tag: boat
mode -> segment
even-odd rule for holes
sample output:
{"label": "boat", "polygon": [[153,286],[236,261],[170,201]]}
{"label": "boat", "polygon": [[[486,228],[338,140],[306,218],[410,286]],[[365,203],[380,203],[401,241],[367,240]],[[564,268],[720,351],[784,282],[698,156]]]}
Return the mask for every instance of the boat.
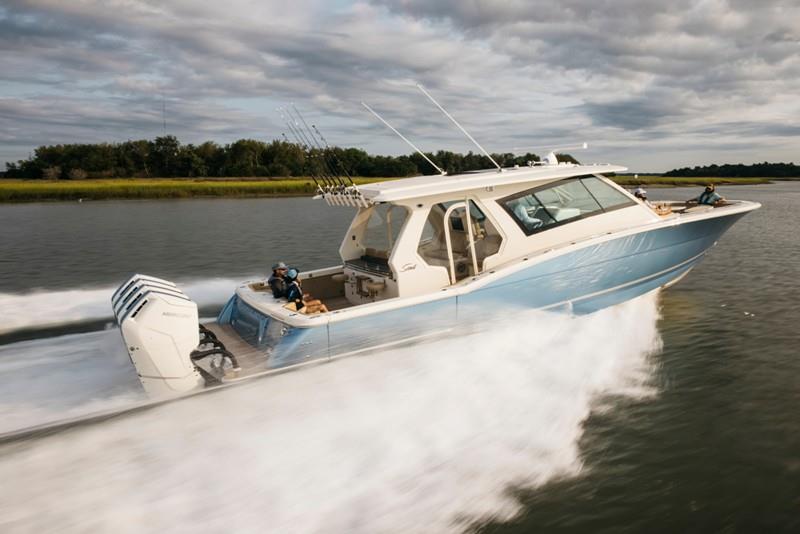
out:
{"label": "boat", "polygon": [[151,395],[178,394],[346,356],[378,350],[481,323],[500,311],[507,322],[519,311],[533,309],[588,313],[676,283],[700,262],[727,229],[742,216],[759,207],[758,203],[735,199],[716,206],[689,206],[681,202],[661,203],[656,210],[610,180],[607,175],[627,170],[619,166],[560,163],[447,176],[424,176],[377,183],[319,195],[332,206],[355,206],[355,214],[339,248],[341,264],[299,273],[302,289],[326,304],[329,312],[306,314],[284,299],[276,299],[263,279],[241,282],[215,321],[200,326],[197,305],[172,282],[137,274],[121,285],[112,298],[115,316],[144,387]]}
{"label": "boat", "polygon": [[[282,298],[275,298],[264,280],[242,281],[215,320],[200,325],[197,305],[172,282],[138,273],[122,284],[112,297],[113,310],[130,356],[146,392],[154,398],[183,395],[342,358],[490,325],[494,321],[512,322],[520,312],[534,309],[583,315],[676,283],[697,265],[731,225],[760,204],[744,200],[732,200],[706,206],[677,201],[653,204],[636,197],[608,177],[628,170],[620,165],[564,163],[553,149],[542,161],[503,169],[434,99],[435,103],[495,165],[493,169],[450,176],[370,108],[364,105],[441,173],[357,186],[335,161],[326,160],[317,181],[318,198],[333,207],[356,210],[339,248],[340,263],[299,273],[303,290],[324,303],[328,311],[308,313]],[[296,110],[287,126],[306,147],[324,140],[316,127],[310,128]]]}

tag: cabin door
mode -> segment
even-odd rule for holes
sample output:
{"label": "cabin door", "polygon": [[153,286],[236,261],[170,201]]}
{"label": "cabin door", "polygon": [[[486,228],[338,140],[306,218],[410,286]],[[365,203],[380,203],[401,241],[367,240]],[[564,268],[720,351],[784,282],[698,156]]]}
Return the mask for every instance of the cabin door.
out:
{"label": "cabin door", "polygon": [[451,204],[445,211],[443,224],[445,235],[446,247],[448,255],[448,266],[451,285],[466,277],[478,274],[479,270],[475,249],[475,239],[472,218],[466,201],[462,201]]}

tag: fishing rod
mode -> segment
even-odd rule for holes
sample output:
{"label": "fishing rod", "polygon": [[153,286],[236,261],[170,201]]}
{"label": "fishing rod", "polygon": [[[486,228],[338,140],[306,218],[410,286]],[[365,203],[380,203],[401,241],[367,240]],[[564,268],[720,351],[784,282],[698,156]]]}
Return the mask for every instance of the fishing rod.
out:
{"label": "fishing rod", "polygon": [[321,162],[318,169],[315,170],[323,180],[329,190],[338,188],[339,186],[337,182],[333,177],[326,169],[324,164],[321,160],[319,154],[315,152],[313,145],[312,147],[308,137],[302,130],[298,122],[296,121],[287,108],[281,108],[289,117],[288,121],[291,128],[295,135],[302,140],[302,145],[308,153],[309,157],[313,160],[320,160]]}
{"label": "fishing rod", "polygon": [[293,103],[291,105],[295,113],[300,119],[308,132],[309,136],[323,155],[322,159],[330,174],[333,176],[337,183],[341,188],[345,188],[346,184],[342,178],[338,176],[338,175],[328,161],[324,150],[319,142],[314,135],[313,131],[309,127],[307,123],[302,115]]}
{"label": "fishing rod", "polygon": [[309,138],[313,140],[323,156],[323,161],[330,172],[335,178],[339,185],[338,190],[326,198],[329,204],[365,207],[369,205],[359,190],[354,181],[336,154],[318,128],[314,124],[310,126],[296,106],[292,103],[292,108],[295,114],[306,128]]}
{"label": "fishing rod", "polygon": [[[293,138],[295,139],[295,144],[300,147],[305,149],[304,145],[281,110],[281,108],[275,108],[280,114]],[[319,178],[312,173],[311,172],[311,176],[320,191],[323,191],[323,187],[319,185],[319,181],[325,183],[323,178],[320,176],[318,182],[317,178]],[[288,139],[284,132],[283,136],[288,142]]]}
{"label": "fishing rod", "polygon": [[316,132],[325,145],[326,149],[330,151],[332,155],[338,168],[342,171],[349,181],[352,186],[356,186],[350,174],[345,167],[337,155],[334,149],[331,148],[325,138],[321,133],[315,124],[311,124],[312,127]]}
{"label": "fishing rod", "polygon": [[[293,126],[284,113],[283,108],[277,108],[289,131],[295,139],[297,144],[308,151],[308,147],[302,140],[297,131]],[[328,188],[332,187],[328,180],[320,173],[319,176],[315,176],[316,170],[312,170],[311,175],[321,192]],[[317,178],[325,184],[325,188],[321,187],[318,182]]]}
{"label": "fishing rod", "polygon": [[[317,177],[312,174],[311,173],[311,177],[315,184],[319,193],[323,192],[323,189],[318,180]],[[292,144],[289,140],[285,133],[282,132],[281,135],[283,139],[286,144]]]}
{"label": "fishing rod", "polygon": [[[294,130],[298,136],[304,140],[304,146],[308,152],[310,157],[321,159],[319,155],[314,153],[314,150],[308,137],[303,131],[296,119],[295,120],[288,108],[282,108],[294,123]],[[322,161],[321,170],[321,174],[324,178],[329,188],[338,188],[340,185],[330,172],[326,171],[326,166],[324,161]]]}

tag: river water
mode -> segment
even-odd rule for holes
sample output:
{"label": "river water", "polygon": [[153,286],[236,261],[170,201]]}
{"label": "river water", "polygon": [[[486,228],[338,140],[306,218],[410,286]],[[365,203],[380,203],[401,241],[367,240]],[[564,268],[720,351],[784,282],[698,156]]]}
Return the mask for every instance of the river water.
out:
{"label": "river water", "polygon": [[[725,196],[760,201],[764,206],[735,225],[690,276],[667,291],[580,318],[532,312],[481,334],[437,341],[288,374],[50,436],[0,446],[0,530],[4,532],[462,532],[800,532],[800,333],[800,243],[796,224],[800,183],[722,188]],[[0,433],[142,400],[141,389],[110,319],[110,293],[133,270],[176,280],[210,317],[240,279],[265,274],[270,263],[281,259],[305,269],[336,264],[338,244],[353,212],[306,199],[211,200],[0,205]],[[698,190],[651,190],[651,198],[689,198]]]}

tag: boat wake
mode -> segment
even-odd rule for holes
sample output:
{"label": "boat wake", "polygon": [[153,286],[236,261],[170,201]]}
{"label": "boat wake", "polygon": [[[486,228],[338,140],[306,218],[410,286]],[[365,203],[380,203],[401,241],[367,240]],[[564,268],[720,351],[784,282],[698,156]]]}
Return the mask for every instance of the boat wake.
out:
{"label": "boat wake", "polygon": [[0,391],[0,411],[4,414],[0,422],[0,436],[28,428],[83,416],[96,412],[121,409],[146,400],[139,380],[126,352],[118,330],[104,331],[19,342],[0,346],[0,377],[4,384]]}
{"label": "boat wake", "polygon": [[[113,321],[110,298],[118,286],[111,286],[102,288],[43,291],[28,293],[0,293],[0,336],[21,330],[37,330],[59,326],[101,321]],[[217,278],[180,283],[181,287],[200,307],[221,307],[228,299],[241,280]]]}
{"label": "boat wake", "polygon": [[[142,412],[26,442],[6,445],[0,449],[0,480],[14,481],[0,488],[0,532],[80,531],[243,532],[426,532],[460,531],[477,519],[513,517],[519,508],[506,492],[510,486],[534,487],[558,477],[577,476],[584,468],[578,446],[584,420],[597,406],[612,407],[619,396],[639,398],[653,395],[651,355],[660,348],[657,297],[652,294],[588,316],[572,317],[535,312],[515,316],[512,323],[497,321],[494,331],[426,343],[369,356],[354,357],[175,402]],[[37,346],[31,352],[40,351],[37,377],[31,370],[27,380],[44,394],[77,377],[59,368],[56,356]],[[134,392],[135,373],[123,378],[124,349],[101,375],[89,376],[81,390],[96,381],[117,399]],[[109,331],[92,334],[97,354],[109,352]],[[11,397],[2,400],[4,413],[15,410]],[[6,385],[10,374],[21,369],[0,369]]]}

